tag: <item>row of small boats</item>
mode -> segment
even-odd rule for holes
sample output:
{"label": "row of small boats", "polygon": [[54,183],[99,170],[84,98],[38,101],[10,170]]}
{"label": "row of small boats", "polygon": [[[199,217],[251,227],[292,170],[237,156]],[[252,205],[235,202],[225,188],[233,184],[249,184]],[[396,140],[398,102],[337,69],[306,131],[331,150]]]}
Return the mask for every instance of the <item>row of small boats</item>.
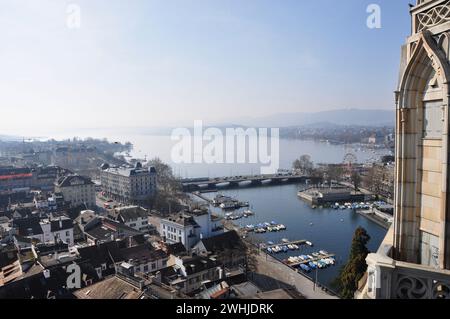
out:
{"label": "row of small boats", "polygon": [[267,252],[271,254],[274,253],[279,253],[283,252],[285,253],[291,250],[299,250],[300,248],[298,245],[294,244],[290,244],[286,245],[277,245],[272,247],[268,247],[267,250]]}
{"label": "row of small boats", "polygon": [[276,223],[277,222],[273,221],[270,223],[266,222],[255,225],[251,224],[244,227],[244,230],[248,232],[262,233],[271,232],[276,232],[283,231],[287,229],[285,225]]}
{"label": "row of small boats", "polygon": [[229,213],[225,214],[225,219],[230,220],[238,220],[243,218],[247,218],[255,215],[255,213],[250,210],[245,210],[244,212],[240,213]]}
{"label": "row of small boats", "polygon": [[332,205],[332,208],[337,210],[339,209],[343,210],[348,209],[366,209],[364,210],[370,209],[372,205],[370,203],[366,203],[362,202],[360,203],[343,203],[345,204],[335,203],[336,204]]}
{"label": "row of small boats", "polygon": [[265,249],[269,254],[286,253],[289,251],[295,250],[299,250],[300,249],[300,245],[303,244],[303,243],[312,247],[313,243],[309,241],[303,242],[300,241],[296,242],[290,242],[288,239],[284,238],[282,240],[282,244],[274,244],[274,242],[270,241],[267,242],[267,244],[261,244],[260,247],[261,249]]}
{"label": "row of small boats", "polygon": [[[336,264],[335,257],[325,257],[327,254],[312,253],[311,255],[307,255],[293,256],[285,260],[285,263],[289,265],[296,266],[307,272],[313,269],[323,269]],[[321,256],[324,256],[322,259]]]}

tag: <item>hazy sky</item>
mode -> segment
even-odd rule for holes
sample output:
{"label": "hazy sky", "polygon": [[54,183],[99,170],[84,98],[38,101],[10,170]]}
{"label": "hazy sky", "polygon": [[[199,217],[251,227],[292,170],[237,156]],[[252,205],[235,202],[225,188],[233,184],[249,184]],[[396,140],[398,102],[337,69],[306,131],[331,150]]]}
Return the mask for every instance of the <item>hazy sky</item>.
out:
{"label": "hazy sky", "polygon": [[[214,120],[253,116],[263,116],[282,112],[315,111],[343,108],[393,108],[393,92],[396,86],[401,45],[410,31],[409,0],[313,0],[157,0],[81,0],[67,1],[45,0],[0,0],[0,134],[45,129],[171,125],[175,123],[192,123],[193,119]],[[382,28],[373,30],[366,27],[366,8],[371,3],[380,4],[382,11]],[[79,29],[67,28],[68,4],[77,4],[81,10],[81,24]]]}

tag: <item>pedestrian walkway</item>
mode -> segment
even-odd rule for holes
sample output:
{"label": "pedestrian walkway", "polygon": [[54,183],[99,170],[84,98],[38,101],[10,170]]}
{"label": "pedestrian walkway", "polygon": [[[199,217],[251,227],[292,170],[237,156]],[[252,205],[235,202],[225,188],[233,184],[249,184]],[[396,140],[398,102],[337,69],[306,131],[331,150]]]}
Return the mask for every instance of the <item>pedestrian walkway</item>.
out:
{"label": "pedestrian walkway", "polygon": [[[257,273],[275,279],[275,281],[281,282],[287,285],[294,286],[306,299],[337,299],[339,298],[328,293],[317,287],[314,290],[314,282],[298,273],[294,270],[285,265],[271,256],[262,253],[256,256],[257,264]],[[271,287],[275,289],[280,287]]]}

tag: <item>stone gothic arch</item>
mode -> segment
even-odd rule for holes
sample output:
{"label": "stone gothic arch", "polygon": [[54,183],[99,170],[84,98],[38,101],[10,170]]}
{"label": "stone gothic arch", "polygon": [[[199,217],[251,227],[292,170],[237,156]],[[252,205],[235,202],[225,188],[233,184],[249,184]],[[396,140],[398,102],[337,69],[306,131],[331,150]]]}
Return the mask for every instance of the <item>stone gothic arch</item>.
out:
{"label": "stone gothic arch", "polygon": [[396,259],[416,263],[423,263],[424,255],[425,236],[430,235],[436,248],[436,256],[430,256],[435,259],[436,267],[450,269],[450,260],[445,260],[445,256],[449,256],[450,248],[450,196],[446,195],[450,187],[448,176],[449,124],[449,92],[450,68],[448,57],[448,35],[444,34],[435,39],[428,31],[424,30],[417,41],[409,46],[410,58],[401,78],[399,89],[396,93],[397,113],[397,129],[396,156],[397,160],[396,177],[396,215],[394,227],[394,246]]}

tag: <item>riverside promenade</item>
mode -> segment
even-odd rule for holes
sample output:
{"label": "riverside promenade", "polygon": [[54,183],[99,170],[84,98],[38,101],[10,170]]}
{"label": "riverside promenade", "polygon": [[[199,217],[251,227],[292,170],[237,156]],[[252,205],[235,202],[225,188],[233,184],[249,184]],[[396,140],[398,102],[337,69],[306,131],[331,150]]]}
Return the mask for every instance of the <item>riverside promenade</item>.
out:
{"label": "riverside promenade", "polygon": [[257,285],[261,286],[262,289],[270,289],[283,288],[282,285],[290,286],[294,286],[298,291],[301,294],[307,299],[338,299],[338,297],[327,292],[318,287],[314,287],[314,282],[294,270],[271,256],[261,251],[256,257],[257,265],[257,269],[253,279]]}
{"label": "riverside promenade", "polygon": [[[270,290],[290,287],[294,286],[300,294],[301,294],[307,299],[340,299],[336,296],[323,290],[319,287],[315,286],[313,281],[299,273],[292,268],[266,253],[264,251],[258,250],[254,257],[256,260],[256,271],[249,276],[255,283],[259,287],[264,290]],[[229,222],[224,225],[226,229],[240,232],[239,228],[231,222]],[[248,246],[253,244],[247,241]]]}

